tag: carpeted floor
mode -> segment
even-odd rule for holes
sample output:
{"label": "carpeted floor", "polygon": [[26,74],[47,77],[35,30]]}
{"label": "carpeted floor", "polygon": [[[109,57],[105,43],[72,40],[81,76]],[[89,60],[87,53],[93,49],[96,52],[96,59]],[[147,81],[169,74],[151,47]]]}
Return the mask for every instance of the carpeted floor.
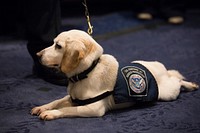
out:
{"label": "carpeted floor", "polygon": [[[0,108],[0,133],[56,133],[61,133],[65,132],[74,133],[100,133],[104,132],[115,133],[123,133],[127,132],[136,133],[142,132],[149,133],[189,133],[200,133],[200,91],[188,92],[183,92],[176,101],[170,102],[157,102],[155,106],[131,108],[122,110],[109,112],[101,118],[66,118],[49,121],[42,121],[36,116],[31,116],[29,113],[32,107],[43,104],[62,97],[66,95],[66,87],[53,85],[38,78],[32,75],[32,61],[26,49],[26,40],[20,40],[6,39],[1,36],[0,47]],[[187,12],[186,22],[182,25],[170,25],[158,19],[147,22],[141,22],[132,17],[132,13],[128,11],[116,12],[99,16],[93,16],[92,21],[94,28],[94,38],[104,47],[104,53],[108,53],[113,55],[122,62],[129,62],[133,60],[157,60],[163,62],[169,69],[174,68],[179,70],[188,80],[196,82],[200,84],[200,20],[200,10]],[[63,19],[63,30],[70,29],[65,25],[71,25],[85,31],[87,26],[84,18],[78,18],[71,18]]]}

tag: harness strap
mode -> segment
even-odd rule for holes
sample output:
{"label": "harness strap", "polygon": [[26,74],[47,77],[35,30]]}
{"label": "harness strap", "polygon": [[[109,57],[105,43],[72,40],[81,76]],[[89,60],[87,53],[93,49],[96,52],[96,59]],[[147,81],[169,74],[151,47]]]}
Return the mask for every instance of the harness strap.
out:
{"label": "harness strap", "polygon": [[91,98],[83,100],[75,99],[71,98],[72,103],[79,104],[77,105],[81,106],[93,103],[103,99],[113,94],[113,91],[108,91],[104,93],[93,98]]}

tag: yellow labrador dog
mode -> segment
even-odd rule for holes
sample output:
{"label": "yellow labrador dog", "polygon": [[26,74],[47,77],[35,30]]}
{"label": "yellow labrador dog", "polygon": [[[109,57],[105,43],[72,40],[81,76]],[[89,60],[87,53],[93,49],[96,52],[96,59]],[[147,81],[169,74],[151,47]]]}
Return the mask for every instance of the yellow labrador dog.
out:
{"label": "yellow labrador dog", "polygon": [[69,117],[101,117],[109,110],[118,109],[128,107],[138,103],[150,103],[159,100],[169,101],[177,99],[180,93],[181,85],[188,91],[191,91],[197,89],[198,85],[191,82],[185,81],[183,76],[177,70],[167,70],[164,65],[156,61],[149,62],[145,61],[134,61],[125,66],[121,67],[117,60],[111,55],[103,54],[103,48],[89,35],[86,32],[78,30],[72,30],[65,32],[63,32],[56,37],[53,45],[36,54],[41,58],[41,63],[46,66],[56,68],[62,71],[69,79],[69,84],[67,88],[68,95],[63,98],[41,106],[33,108],[31,111],[31,115],[38,115],[40,119],[51,120],[58,118]]}

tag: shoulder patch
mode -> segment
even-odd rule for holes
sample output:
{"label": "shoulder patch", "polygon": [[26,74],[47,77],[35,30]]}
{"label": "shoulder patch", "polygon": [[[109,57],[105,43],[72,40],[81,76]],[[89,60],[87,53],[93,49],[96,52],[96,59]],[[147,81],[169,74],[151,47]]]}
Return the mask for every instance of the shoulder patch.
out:
{"label": "shoulder patch", "polygon": [[129,96],[134,97],[140,97],[147,96],[148,90],[148,85],[147,78],[146,74],[144,70],[138,67],[134,66],[126,66],[121,69],[122,74],[126,82],[129,94]]}

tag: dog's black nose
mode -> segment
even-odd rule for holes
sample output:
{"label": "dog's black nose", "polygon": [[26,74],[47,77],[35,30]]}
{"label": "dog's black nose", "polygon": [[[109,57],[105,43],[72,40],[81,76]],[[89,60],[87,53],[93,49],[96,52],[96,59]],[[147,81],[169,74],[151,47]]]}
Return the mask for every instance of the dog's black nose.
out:
{"label": "dog's black nose", "polygon": [[43,53],[43,50],[37,53],[36,54],[37,56],[41,58]]}
{"label": "dog's black nose", "polygon": [[38,58],[38,60],[41,64],[41,59],[43,54],[43,50],[37,53],[36,54]]}

